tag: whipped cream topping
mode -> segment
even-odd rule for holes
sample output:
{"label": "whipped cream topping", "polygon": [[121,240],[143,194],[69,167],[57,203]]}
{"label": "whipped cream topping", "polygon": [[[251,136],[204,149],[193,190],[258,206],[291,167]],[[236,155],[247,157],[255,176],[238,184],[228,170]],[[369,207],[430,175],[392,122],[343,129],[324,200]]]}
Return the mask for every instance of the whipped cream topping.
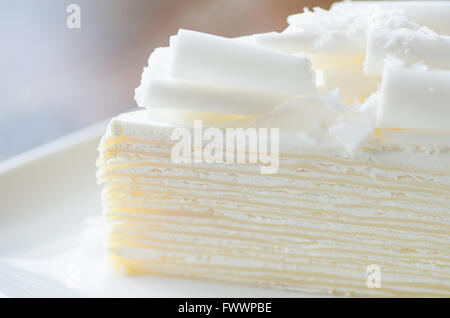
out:
{"label": "whipped cream topping", "polygon": [[336,140],[341,143],[348,153],[353,154],[360,148],[365,140],[374,132],[376,125],[375,121],[373,119],[377,113],[379,94],[377,91],[371,95],[363,104],[350,111],[344,113],[344,114],[337,118],[337,122],[329,128],[328,133]]}
{"label": "whipped cream topping", "polygon": [[428,27],[437,33],[444,35],[450,35],[450,2],[446,1],[430,1],[424,0],[422,1],[345,1],[334,3],[331,10],[373,10],[373,8],[378,7],[383,10],[392,9],[401,10],[405,12],[409,20],[419,25],[426,26]]}
{"label": "whipped cream topping", "polygon": [[[290,140],[309,140],[317,144],[338,144],[352,154],[386,129],[406,129],[428,135],[448,134],[450,129],[450,35],[450,3],[437,1],[389,2],[346,2],[334,4],[329,11],[318,8],[288,17],[289,28],[280,33],[272,32],[230,39],[182,29],[170,41],[170,47],[156,49],[149,59],[148,67],[144,69],[141,84],[135,91],[138,105],[152,110],[152,118],[165,118],[169,116],[158,116],[158,109],[172,109],[176,116],[191,118],[195,116],[213,118],[223,124],[220,113],[238,118],[233,124],[277,125],[288,135]],[[345,101],[345,107],[333,107],[341,101]],[[393,134],[385,134],[381,141],[386,143],[386,136]],[[177,124],[184,121],[173,119]]]}
{"label": "whipped cream topping", "polygon": [[289,27],[280,33],[274,32],[259,34],[254,35],[254,41],[258,44],[267,47],[271,47],[292,52],[304,52],[312,54],[363,54],[366,52],[367,30],[375,27],[393,30],[401,28],[414,29],[420,28],[417,24],[408,19],[408,14],[403,10],[393,7],[383,9],[377,6],[363,7],[358,6],[349,8],[336,6],[332,9],[327,11],[320,8],[314,8],[312,12],[306,7],[303,13],[292,15],[288,17]]}
{"label": "whipped cream topping", "polygon": [[385,62],[389,57],[394,57],[409,64],[421,63],[433,68],[450,69],[450,36],[445,36],[439,35],[425,27],[417,30],[402,28],[394,30],[380,29],[370,30],[368,33],[366,58],[364,64],[364,73],[370,75],[382,75]]}
{"label": "whipped cream topping", "polygon": [[345,109],[342,102],[338,89],[330,92],[297,98],[289,101],[281,105],[271,112],[258,116],[244,124],[244,121],[238,122],[244,126],[272,128],[279,128],[281,134],[284,138],[282,144],[287,145],[300,143],[304,146],[317,145],[317,144],[329,146],[331,141],[328,133],[327,128],[334,124],[339,116],[341,116]]}

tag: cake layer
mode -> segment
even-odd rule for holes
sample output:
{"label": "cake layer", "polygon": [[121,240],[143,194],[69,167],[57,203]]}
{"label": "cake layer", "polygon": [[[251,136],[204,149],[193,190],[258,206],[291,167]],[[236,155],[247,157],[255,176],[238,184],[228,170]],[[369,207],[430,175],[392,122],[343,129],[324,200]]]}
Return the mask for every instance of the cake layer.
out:
{"label": "cake layer", "polygon": [[[108,240],[112,265],[116,270],[136,274],[148,273],[209,279],[302,291],[346,295],[389,296],[450,296],[450,291],[450,166],[442,166],[407,164],[396,158],[396,145],[368,144],[356,158],[351,158],[343,151],[300,149],[294,153],[281,153],[278,174],[262,176],[256,164],[174,164],[170,156],[173,143],[168,137],[173,127],[150,124],[134,123],[123,116],[120,120],[114,120],[101,144],[98,175],[99,181],[104,184],[103,193],[104,210],[111,230]],[[426,158],[431,162],[446,158],[448,149],[441,148],[439,153],[426,153],[423,149],[412,147],[405,154],[418,160]],[[366,287],[367,265],[376,264],[381,268],[381,288]]]}

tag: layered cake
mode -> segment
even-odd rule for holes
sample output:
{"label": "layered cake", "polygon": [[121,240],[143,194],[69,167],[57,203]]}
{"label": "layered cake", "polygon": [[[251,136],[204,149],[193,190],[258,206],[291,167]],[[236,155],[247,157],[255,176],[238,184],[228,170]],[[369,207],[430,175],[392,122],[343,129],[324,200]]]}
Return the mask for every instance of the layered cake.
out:
{"label": "layered cake", "polygon": [[236,38],[227,38],[186,30],[171,37],[169,47],[158,48],[151,54],[135,96],[142,110],[123,114],[112,119],[100,144],[97,177],[103,189],[104,216],[109,226],[107,241],[111,267],[119,273],[176,276],[284,289],[307,293],[364,296],[450,296],[450,3],[435,1],[413,2],[338,2],[328,11],[317,8],[290,16],[286,31],[257,34]]}

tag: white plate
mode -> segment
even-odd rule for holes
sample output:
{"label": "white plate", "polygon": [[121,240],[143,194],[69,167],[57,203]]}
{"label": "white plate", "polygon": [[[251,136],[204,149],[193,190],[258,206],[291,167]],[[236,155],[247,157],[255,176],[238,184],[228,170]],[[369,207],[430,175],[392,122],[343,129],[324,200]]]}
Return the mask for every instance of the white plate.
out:
{"label": "white plate", "polygon": [[102,122],[9,160],[0,164],[0,296],[13,297],[66,297],[77,296],[100,297],[299,297],[307,295],[283,291],[184,279],[150,276],[124,276],[112,273],[108,269],[101,247],[102,241],[95,232],[97,225],[86,226],[86,218],[101,216],[100,191],[95,179],[95,163],[98,143],[106,127],[107,122]]}

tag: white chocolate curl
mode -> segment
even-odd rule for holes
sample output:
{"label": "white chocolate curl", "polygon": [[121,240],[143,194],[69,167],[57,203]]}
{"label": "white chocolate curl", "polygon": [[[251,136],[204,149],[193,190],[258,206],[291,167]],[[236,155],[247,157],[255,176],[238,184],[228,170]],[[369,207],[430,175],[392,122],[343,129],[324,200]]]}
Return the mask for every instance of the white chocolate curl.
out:
{"label": "white chocolate curl", "polygon": [[224,113],[246,115],[252,115],[264,113],[272,110],[277,106],[296,96],[269,92],[243,89],[237,87],[221,86],[212,84],[189,81],[171,78],[155,77],[147,80],[145,84],[145,88],[140,96],[140,103],[148,107],[164,108],[169,109],[192,110],[203,112]]}
{"label": "white chocolate curl", "polygon": [[309,94],[315,92],[315,80],[310,61],[303,55],[294,55],[252,45],[226,38],[187,30],[180,30],[176,36],[171,38],[170,45],[171,54],[170,59],[169,76],[181,79],[257,90],[272,91],[289,94]]}
{"label": "white chocolate curl", "polygon": [[350,10],[365,8],[369,10],[375,6],[378,6],[382,9],[403,9],[409,17],[409,19],[419,25],[428,27],[437,33],[444,35],[450,35],[450,1],[350,1],[347,2],[340,2],[333,4],[331,10],[339,9]]}
{"label": "white chocolate curl", "polygon": [[424,67],[410,67],[399,65],[387,64],[383,73],[383,80],[381,90],[381,100],[378,111],[377,122],[377,127],[382,128],[410,129],[429,130],[443,130],[450,131],[449,119],[450,117],[450,70],[443,70],[427,69]]}

